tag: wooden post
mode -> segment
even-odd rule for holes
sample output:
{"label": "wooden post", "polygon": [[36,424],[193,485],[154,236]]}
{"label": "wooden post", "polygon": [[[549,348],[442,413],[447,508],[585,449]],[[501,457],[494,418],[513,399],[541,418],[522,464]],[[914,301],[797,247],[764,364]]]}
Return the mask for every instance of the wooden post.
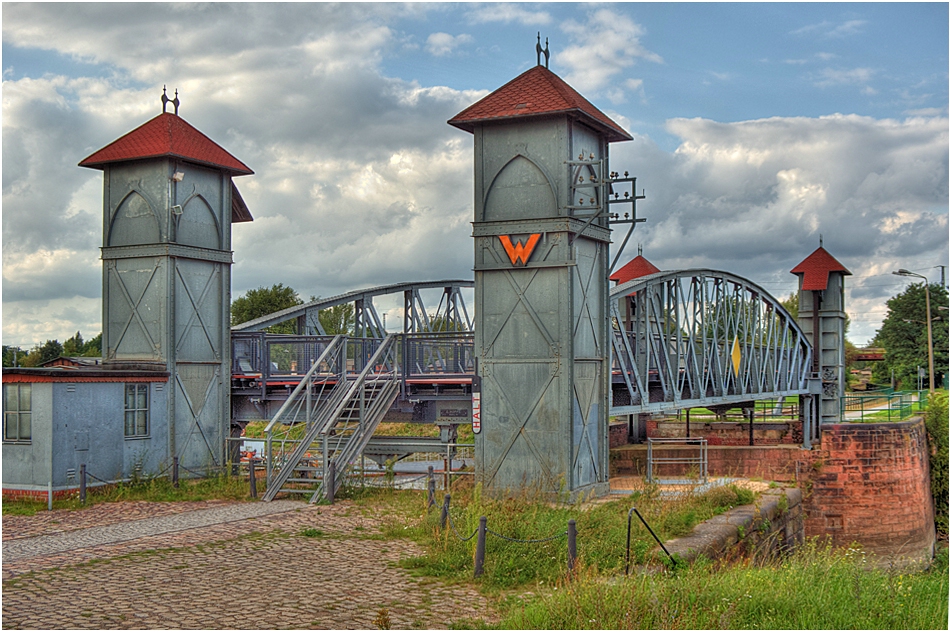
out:
{"label": "wooden post", "polygon": [[249,459],[249,476],[250,498],[258,498],[256,476],[256,465],[255,460],[253,457]]}
{"label": "wooden post", "polygon": [[79,495],[80,503],[84,505],[86,500],[86,466],[84,462],[80,466],[79,491]]}
{"label": "wooden post", "polygon": [[481,516],[479,520],[479,525],[477,535],[477,541],[475,559],[475,564],[474,575],[476,578],[483,574],[483,568],[485,553],[485,545],[487,526],[487,517]]}

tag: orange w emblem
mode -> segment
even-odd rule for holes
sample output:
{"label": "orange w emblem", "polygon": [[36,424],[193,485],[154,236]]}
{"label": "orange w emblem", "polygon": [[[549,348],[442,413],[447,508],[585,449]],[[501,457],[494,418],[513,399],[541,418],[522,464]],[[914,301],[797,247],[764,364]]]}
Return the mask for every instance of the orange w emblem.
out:
{"label": "orange w emblem", "polygon": [[512,264],[517,266],[519,259],[523,265],[526,265],[541,235],[539,234],[531,234],[524,245],[520,240],[513,245],[509,236],[506,235],[498,236]]}

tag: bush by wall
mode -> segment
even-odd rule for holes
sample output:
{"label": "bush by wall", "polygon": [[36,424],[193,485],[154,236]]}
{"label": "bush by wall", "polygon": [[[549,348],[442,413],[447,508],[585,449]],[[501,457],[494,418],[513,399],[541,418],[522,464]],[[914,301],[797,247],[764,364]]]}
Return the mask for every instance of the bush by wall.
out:
{"label": "bush by wall", "polygon": [[935,523],[937,531],[943,533],[948,533],[948,495],[950,491],[948,455],[950,451],[950,431],[948,419],[948,396],[946,392],[937,392],[933,397],[929,405],[925,420],[930,451],[930,465],[931,487],[934,503]]}

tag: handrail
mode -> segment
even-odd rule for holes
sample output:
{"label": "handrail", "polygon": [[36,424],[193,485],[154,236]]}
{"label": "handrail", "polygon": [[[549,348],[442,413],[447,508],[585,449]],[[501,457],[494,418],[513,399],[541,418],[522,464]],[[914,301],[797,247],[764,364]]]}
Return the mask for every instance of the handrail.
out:
{"label": "handrail", "polygon": [[295,399],[308,383],[313,374],[320,365],[325,361],[327,356],[335,350],[335,348],[346,338],[341,334],[334,337],[331,342],[300,381],[297,386],[264,429],[265,434],[271,432],[273,427]]}

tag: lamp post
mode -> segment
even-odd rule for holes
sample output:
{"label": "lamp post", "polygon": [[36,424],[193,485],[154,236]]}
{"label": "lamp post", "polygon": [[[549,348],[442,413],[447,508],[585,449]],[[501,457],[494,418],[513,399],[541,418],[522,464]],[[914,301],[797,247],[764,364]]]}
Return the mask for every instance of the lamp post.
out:
{"label": "lamp post", "polygon": [[929,282],[925,276],[915,273],[905,269],[901,269],[891,273],[895,275],[917,277],[923,279],[924,283],[926,306],[928,342],[929,385],[929,392],[933,396],[934,388],[934,369],[933,350],[932,325],[930,309]]}

